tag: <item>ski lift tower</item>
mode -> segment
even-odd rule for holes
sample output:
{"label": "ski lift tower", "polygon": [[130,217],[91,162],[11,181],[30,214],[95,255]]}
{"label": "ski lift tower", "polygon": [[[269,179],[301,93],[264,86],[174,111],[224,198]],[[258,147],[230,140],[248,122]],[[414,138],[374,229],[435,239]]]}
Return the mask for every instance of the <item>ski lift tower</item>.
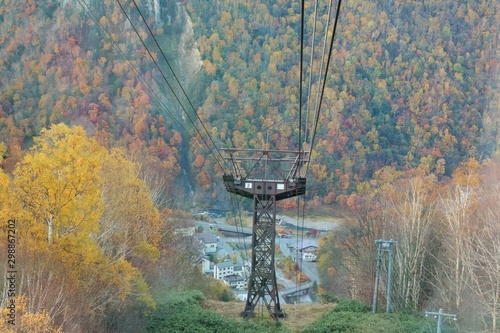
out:
{"label": "ski lift tower", "polygon": [[224,158],[232,163],[233,173],[224,175],[223,180],[227,191],[244,197],[253,199],[253,219],[251,273],[248,284],[248,291],[246,303],[241,315],[246,319],[253,316],[255,308],[259,301],[263,301],[273,319],[283,318],[285,314],[281,308],[278,294],[275,267],[276,207],[277,201],[304,194],[306,190],[306,178],[299,177],[299,170],[309,159],[309,152],[301,151],[271,150],[233,149],[222,149],[228,156]]}

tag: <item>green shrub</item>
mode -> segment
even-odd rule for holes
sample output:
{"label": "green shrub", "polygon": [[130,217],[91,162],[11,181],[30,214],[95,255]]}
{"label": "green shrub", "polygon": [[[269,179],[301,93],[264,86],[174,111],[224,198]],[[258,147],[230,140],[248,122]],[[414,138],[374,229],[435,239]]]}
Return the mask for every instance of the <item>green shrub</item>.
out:
{"label": "green shrub", "polygon": [[331,311],[307,327],[302,333],[354,333],[361,332],[356,329],[360,324],[361,317],[358,313],[352,312],[335,312]]}
{"label": "green shrub", "polygon": [[370,307],[366,304],[357,300],[351,299],[344,299],[338,302],[338,303],[333,310],[335,312],[354,312],[359,313],[368,312],[370,311]]}
{"label": "green shrub", "polygon": [[428,332],[429,325],[422,316],[417,313],[410,313],[372,314],[368,305],[356,300],[345,299],[338,302],[334,309],[321,317],[305,329],[302,333],[401,333],[423,333]]}
{"label": "green shrub", "polygon": [[324,304],[329,303],[337,303],[339,300],[339,298],[329,291],[324,291],[322,292],[317,294],[317,296],[319,300],[319,302]]}

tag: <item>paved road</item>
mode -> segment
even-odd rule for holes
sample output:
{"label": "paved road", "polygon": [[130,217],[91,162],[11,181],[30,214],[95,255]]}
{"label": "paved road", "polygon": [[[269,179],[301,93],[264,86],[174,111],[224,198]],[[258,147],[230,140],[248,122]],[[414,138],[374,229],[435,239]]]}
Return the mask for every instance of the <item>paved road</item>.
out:
{"label": "paved road", "polygon": [[[290,238],[280,238],[276,241],[285,257],[290,256],[293,260],[297,262],[297,254],[295,249],[297,248],[297,238],[292,237]],[[311,262],[303,261],[300,257],[300,252],[299,255],[299,262],[301,270],[308,276],[311,282],[315,281],[319,283],[319,272],[317,268],[317,262]],[[310,238],[304,238],[304,243],[308,240],[313,240]],[[301,244],[302,239],[299,239],[299,244]],[[294,249],[290,249],[291,246]]]}

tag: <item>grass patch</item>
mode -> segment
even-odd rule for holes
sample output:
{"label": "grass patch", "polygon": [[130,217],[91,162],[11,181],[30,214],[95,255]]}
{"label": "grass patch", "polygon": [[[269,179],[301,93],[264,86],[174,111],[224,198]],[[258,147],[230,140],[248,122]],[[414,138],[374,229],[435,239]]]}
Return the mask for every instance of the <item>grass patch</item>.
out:
{"label": "grass patch", "polygon": [[[256,313],[262,310],[263,318],[254,318],[247,321],[242,319],[241,312],[244,306],[245,302],[223,302],[207,300],[200,292],[194,291],[186,292],[171,292],[158,299],[158,306],[155,312],[148,317],[147,333],[174,333],[179,332],[216,333],[300,333],[388,333],[427,333],[431,326],[435,327],[435,322],[416,313],[403,312],[388,314],[382,313],[374,315],[369,311],[369,306],[358,301],[352,300],[340,300],[337,305],[331,303],[327,304],[314,304],[282,305],[286,312],[287,317],[277,323],[270,319],[266,309],[256,309]],[[444,324],[443,333],[450,333],[455,331],[450,327]]]}
{"label": "grass patch", "polygon": [[[218,309],[227,303],[221,302],[215,302],[207,301],[201,292],[195,291],[189,291],[185,292],[169,292],[157,298],[157,308],[147,319],[146,328],[146,332],[151,333],[175,333],[179,332],[202,333],[252,333],[256,332],[269,333],[289,333],[288,329],[279,323],[271,321],[265,321],[261,322],[237,320],[226,313],[221,314]],[[232,303],[234,308],[236,303]]]}
{"label": "grass patch", "polygon": [[[298,304],[294,305],[286,304],[281,306],[285,310],[287,317],[283,319],[282,324],[286,328],[292,333],[302,332],[306,327],[331,310],[335,306],[332,304]],[[226,316],[238,321],[244,321],[241,316],[241,312],[244,306],[245,302],[231,302],[205,301],[206,308],[216,311],[216,313]],[[264,309],[265,313],[265,317],[267,317],[267,309]],[[251,322],[255,322],[259,319],[252,319]],[[268,319],[263,319],[263,321],[268,321]]]}

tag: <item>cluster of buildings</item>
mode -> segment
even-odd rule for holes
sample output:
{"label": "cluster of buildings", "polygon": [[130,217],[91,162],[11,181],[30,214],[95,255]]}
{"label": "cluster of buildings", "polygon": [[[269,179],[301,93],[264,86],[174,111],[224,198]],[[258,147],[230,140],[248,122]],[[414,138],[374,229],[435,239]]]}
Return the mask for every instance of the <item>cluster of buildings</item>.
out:
{"label": "cluster of buildings", "polygon": [[201,233],[193,235],[196,242],[199,242],[203,256],[199,261],[203,274],[212,275],[215,279],[221,281],[230,287],[242,290],[246,288],[247,278],[248,275],[245,266],[239,263],[233,263],[231,260],[218,263],[214,263],[209,259],[211,254],[215,255],[217,253],[219,237],[209,233]]}
{"label": "cluster of buildings", "polygon": [[[194,227],[179,229],[176,233],[185,236],[192,236],[195,244],[199,245],[201,256],[197,263],[201,266],[202,272],[207,275],[213,276],[213,278],[222,282],[232,288],[240,290],[246,289],[249,275],[250,268],[240,263],[236,263],[231,260],[227,259],[223,262],[215,263],[217,256],[217,252],[221,249],[220,244],[220,237],[209,232],[195,233]],[[304,261],[315,262],[317,258],[318,243],[316,239],[311,239],[307,240],[301,240],[296,248],[292,246],[293,242],[286,242],[289,249],[294,254],[293,256]],[[287,231],[277,232],[277,238],[291,238]]]}

